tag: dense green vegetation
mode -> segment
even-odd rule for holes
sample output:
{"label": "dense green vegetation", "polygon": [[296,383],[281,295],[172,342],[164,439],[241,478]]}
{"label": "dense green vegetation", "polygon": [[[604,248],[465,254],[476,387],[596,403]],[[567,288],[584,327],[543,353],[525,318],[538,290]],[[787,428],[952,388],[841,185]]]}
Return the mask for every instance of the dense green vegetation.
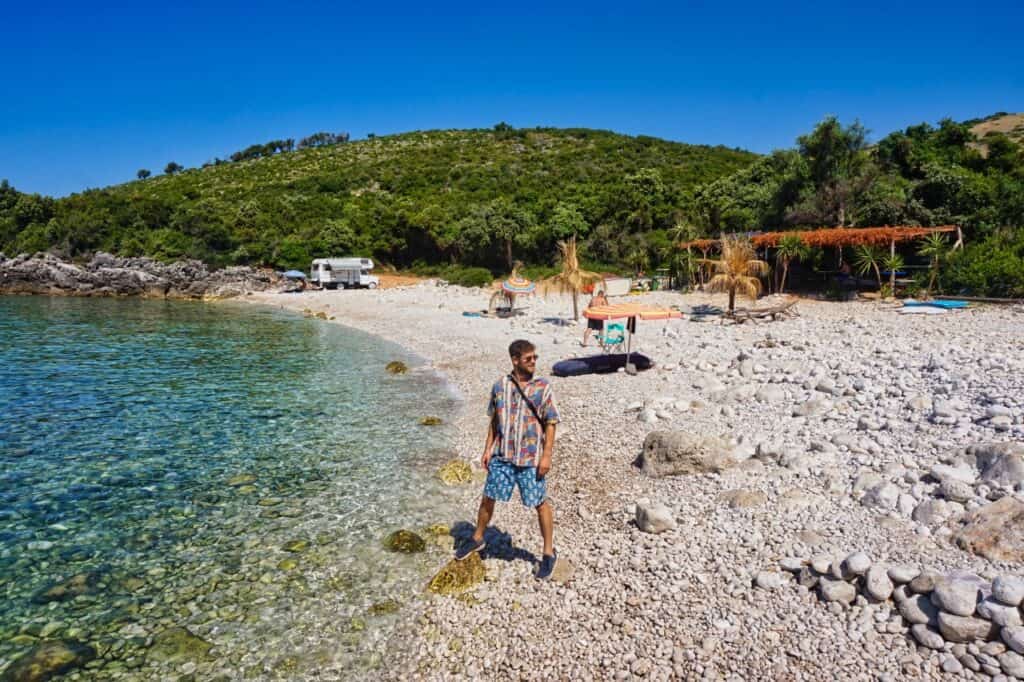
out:
{"label": "dense green vegetation", "polygon": [[646,137],[630,137],[598,130],[515,129],[501,124],[492,130],[416,132],[349,143],[347,135],[315,134],[291,150],[290,140],[260,144],[200,169],[183,169],[169,163],[164,175],[56,199],[15,193],[5,184],[0,200],[0,249],[9,253],[51,250],[75,258],[99,250],[169,259],[192,256],[218,264],[247,263],[306,268],[314,255],[359,253],[401,267],[459,263],[507,271],[513,259],[549,264],[556,241],[575,233],[602,243],[594,255],[614,261],[659,230],[662,243],[696,186],[748,166],[757,156],[740,150],[685,145]]}
{"label": "dense green vegetation", "polygon": [[798,138],[798,149],[775,152],[747,168],[698,188],[690,216],[705,233],[830,226],[961,225],[969,247],[945,257],[940,284],[944,291],[1024,297],[1024,148],[1002,133],[988,133],[980,146],[969,124],[944,120],[936,127],[924,123],[887,136],[874,145],[867,144],[867,132],[858,123],[846,127],[829,117],[808,134]]}
{"label": "dense green vegetation", "polygon": [[[137,181],[57,199],[19,193],[5,182],[0,187],[0,251],[11,253],[49,250],[68,257],[84,257],[96,250],[169,259],[195,257],[217,264],[257,264],[305,268],[314,255],[359,253],[398,267],[459,277],[456,266],[507,272],[516,258],[537,269],[552,265],[556,241],[577,234],[584,260],[639,269],[670,265],[677,270],[693,267],[673,245],[683,239],[734,232],[800,227],[957,224],[963,227],[969,248],[941,258],[940,289],[1024,296],[1024,150],[1012,137],[998,131],[1000,121],[992,117],[962,124],[951,121],[913,126],[870,144],[866,129],[827,118],[789,149],[762,156],[728,148],[696,146],[585,129],[515,129],[502,123],[491,130],[417,132],[350,142],[347,134],[317,133],[296,143],[290,139],[255,145],[192,170],[171,162],[157,178],[140,169]],[[467,278],[481,279],[479,269]]]}

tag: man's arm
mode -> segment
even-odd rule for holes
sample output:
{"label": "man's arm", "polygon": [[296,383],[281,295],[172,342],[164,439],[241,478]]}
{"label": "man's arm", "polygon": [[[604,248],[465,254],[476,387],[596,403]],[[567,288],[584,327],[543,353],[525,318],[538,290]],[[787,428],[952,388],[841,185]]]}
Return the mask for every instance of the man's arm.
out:
{"label": "man's arm", "polygon": [[492,415],[489,423],[484,451],[481,460],[482,466],[487,471],[491,457],[493,446],[497,436],[497,414]]}
{"label": "man's arm", "polygon": [[556,423],[547,423],[545,430],[544,443],[542,455],[538,467],[538,476],[542,478],[551,470],[552,455],[555,439]]}

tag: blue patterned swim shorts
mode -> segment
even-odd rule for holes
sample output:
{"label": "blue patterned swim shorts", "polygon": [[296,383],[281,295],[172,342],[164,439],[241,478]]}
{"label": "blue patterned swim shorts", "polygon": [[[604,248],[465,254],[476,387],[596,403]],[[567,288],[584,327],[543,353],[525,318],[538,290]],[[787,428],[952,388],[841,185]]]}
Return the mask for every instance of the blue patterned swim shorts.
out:
{"label": "blue patterned swim shorts", "polygon": [[540,506],[546,499],[546,479],[538,479],[536,466],[516,466],[505,460],[492,458],[489,463],[487,477],[483,493],[486,497],[503,502],[509,501],[514,487],[518,486],[522,502],[525,507],[532,508]]}

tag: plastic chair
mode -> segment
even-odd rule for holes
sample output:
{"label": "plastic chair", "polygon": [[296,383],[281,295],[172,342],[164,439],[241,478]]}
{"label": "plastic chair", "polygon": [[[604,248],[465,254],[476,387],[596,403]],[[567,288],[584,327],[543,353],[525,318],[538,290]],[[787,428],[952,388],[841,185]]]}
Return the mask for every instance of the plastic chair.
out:
{"label": "plastic chair", "polygon": [[597,335],[598,341],[605,353],[622,352],[625,341],[625,328],[623,324],[619,323],[613,323],[607,325],[601,334]]}

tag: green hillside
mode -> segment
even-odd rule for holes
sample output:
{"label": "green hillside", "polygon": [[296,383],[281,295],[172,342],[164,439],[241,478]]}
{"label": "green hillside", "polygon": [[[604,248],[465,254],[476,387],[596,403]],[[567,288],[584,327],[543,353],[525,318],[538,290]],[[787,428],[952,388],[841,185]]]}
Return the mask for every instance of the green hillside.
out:
{"label": "green hillside", "polygon": [[505,270],[509,256],[536,263],[550,263],[554,242],[576,232],[592,244],[588,257],[621,263],[635,249],[652,249],[667,242],[666,234],[692,200],[694,188],[749,166],[758,155],[723,147],[696,146],[587,129],[514,129],[502,124],[493,129],[417,132],[289,151],[271,143],[267,157],[210,165],[56,199],[18,193],[6,183],[0,187],[0,250],[9,254],[49,250],[75,258],[100,249],[123,255],[149,255],[164,259],[195,257],[217,264],[251,263],[305,268],[313,255],[363,254],[397,266],[456,262]]}

